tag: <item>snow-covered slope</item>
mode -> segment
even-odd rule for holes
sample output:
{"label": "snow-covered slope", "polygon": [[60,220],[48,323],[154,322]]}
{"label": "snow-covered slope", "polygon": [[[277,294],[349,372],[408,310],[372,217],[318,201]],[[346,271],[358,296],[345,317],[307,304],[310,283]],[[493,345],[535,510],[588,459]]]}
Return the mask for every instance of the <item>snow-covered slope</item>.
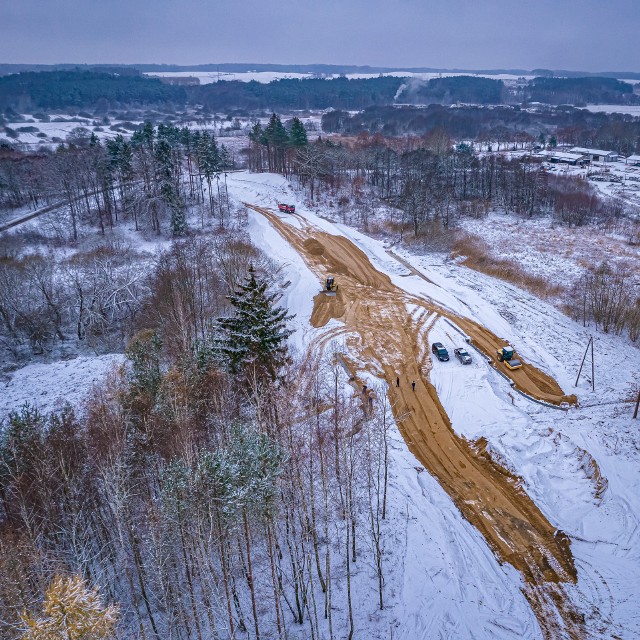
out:
{"label": "snow-covered slope", "polygon": [[[469,439],[486,438],[491,454],[522,478],[526,490],[553,525],[569,534],[578,571],[578,584],[572,591],[573,601],[586,618],[588,631],[595,638],[639,638],[640,622],[636,614],[634,595],[640,592],[640,497],[639,436],[626,396],[640,369],[640,351],[619,337],[595,335],[596,391],[584,377],[576,389],[572,386],[588,339],[588,330],[559,313],[555,308],[508,284],[461,267],[439,255],[416,257],[399,251],[403,259],[427,277],[429,282],[408,271],[382,243],[347,227],[333,224],[307,208],[283,177],[272,175],[236,174],[229,182],[230,193],[239,200],[273,208],[278,200],[295,203],[300,214],[324,231],[348,236],[398,286],[415,295],[425,295],[453,310],[474,318],[515,345],[524,358],[555,377],[567,393],[577,393],[581,406],[565,412],[543,407],[521,397],[474,351],[474,363],[466,368],[455,360],[434,364],[430,376],[456,431]],[[399,531],[401,510],[407,508],[405,542],[393,551],[393,582],[399,590],[393,613],[398,626],[393,637],[471,637],[538,638],[541,632],[520,591],[523,583],[512,568],[499,565],[479,534],[461,516],[434,479],[415,470],[417,464],[398,435],[394,452],[393,501]],[[318,280],[300,265],[299,256],[278,234],[261,247],[295,266],[296,282]],[[429,335],[429,341],[441,340],[451,350],[461,344],[462,336],[443,320],[438,320]],[[300,322],[309,317],[311,294],[288,297],[288,303]],[[252,235],[267,224],[258,213],[250,212]]]}

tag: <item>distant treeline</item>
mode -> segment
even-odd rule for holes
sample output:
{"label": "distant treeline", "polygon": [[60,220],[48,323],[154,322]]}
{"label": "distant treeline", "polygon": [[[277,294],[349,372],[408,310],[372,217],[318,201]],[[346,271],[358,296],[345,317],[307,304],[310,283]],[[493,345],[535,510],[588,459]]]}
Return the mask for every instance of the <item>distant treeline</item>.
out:
{"label": "distant treeline", "polygon": [[245,110],[249,112],[315,109],[361,110],[371,107],[399,103],[422,104],[498,104],[536,101],[552,104],[583,104],[587,103],[640,104],[640,95],[634,93],[631,85],[612,78],[555,78],[539,77],[527,83],[523,80],[515,86],[509,86],[500,80],[468,75],[428,79],[382,76],[364,79],[333,78],[280,79],[269,83],[229,81],[186,87],[170,85],[157,78],[146,77],[134,68],[106,67],[99,70],[80,69],[21,73],[0,77],[0,109],[18,111],[79,108],[101,113],[111,108],[134,106],[183,106],[187,104],[202,106],[209,111]]}
{"label": "distant treeline", "polygon": [[452,77],[434,78],[426,82],[418,80],[410,80],[402,91],[397,97],[397,102],[407,102],[419,104],[445,104],[464,103],[487,104],[500,104],[504,102],[505,94],[505,84],[501,81],[488,78],[471,76],[450,76]]}
{"label": "distant treeline", "polygon": [[0,77],[0,108],[26,111],[34,109],[99,108],[107,108],[116,106],[137,105],[184,104],[187,97],[183,88],[162,83],[159,79],[142,77],[141,75],[86,71],[55,71],[51,72],[30,72]]}
{"label": "distant treeline", "polygon": [[317,109],[335,108],[353,110],[358,110],[374,105],[391,104],[404,79],[388,76],[369,79],[348,79],[343,77],[330,80],[320,79],[282,79],[266,84],[256,82],[226,81],[190,88],[190,98],[195,104],[200,104],[213,111],[235,108],[250,110]]}
{"label": "distant treeline", "polygon": [[587,77],[575,78],[553,78],[539,77],[533,79],[527,86],[526,92],[528,100],[552,104],[571,104],[578,105],[590,103],[613,104],[640,104],[640,96],[634,95],[632,85],[612,78]]}
{"label": "distant treeline", "polygon": [[451,138],[473,140],[500,145],[519,141],[523,144],[536,142],[540,135],[553,135],[558,143],[614,149],[622,153],[634,153],[640,151],[640,118],[618,114],[592,113],[586,110],[569,107],[529,111],[516,107],[502,106],[489,108],[476,106],[445,107],[437,104],[426,107],[388,105],[368,108],[353,115],[343,110],[335,110],[322,115],[322,128],[324,132],[351,135],[366,133],[388,136],[424,135],[437,130],[443,131]]}
{"label": "distant treeline", "polygon": [[[624,79],[640,79],[640,71],[615,71],[593,72],[566,70],[534,69],[530,70],[517,68],[513,69],[452,69],[425,67],[385,67],[362,65],[300,64],[242,63],[208,63],[196,65],[154,64],[141,64],[117,65],[122,69],[132,72],[227,72],[231,73],[256,72],[311,73],[333,75],[356,73],[384,73],[404,71],[414,73],[450,73],[494,75],[535,76],[564,78],[587,77],[606,77]],[[0,75],[30,71],[53,71],[78,69],[87,70],[105,70],[115,65],[109,64],[24,64],[0,63]]]}

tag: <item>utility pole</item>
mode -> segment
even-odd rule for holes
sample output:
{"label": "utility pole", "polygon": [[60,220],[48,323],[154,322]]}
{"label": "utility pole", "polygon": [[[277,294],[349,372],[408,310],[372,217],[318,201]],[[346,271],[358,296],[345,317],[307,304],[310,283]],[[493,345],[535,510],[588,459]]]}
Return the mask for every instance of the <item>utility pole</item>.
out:
{"label": "utility pole", "polygon": [[592,379],[592,391],[595,391],[595,372],[594,351],[594,341],[592,335],[591,338],[591,357]]}
{"label": "utility pole", "polygon": [[638,417],[638,415],[640,404],[640,387],[638,391],[638,396],[636,401],[635,408],[633,416],[634,419]]}
{"label": "utility pole", "polygon": [[593,340],[593,336],[590,336],[579,370],[574,387],[577,387],[582,370],[588,353],[591,347],[591,354],[592,382],[592,390],[595,391],[595,368],[594,359]]}

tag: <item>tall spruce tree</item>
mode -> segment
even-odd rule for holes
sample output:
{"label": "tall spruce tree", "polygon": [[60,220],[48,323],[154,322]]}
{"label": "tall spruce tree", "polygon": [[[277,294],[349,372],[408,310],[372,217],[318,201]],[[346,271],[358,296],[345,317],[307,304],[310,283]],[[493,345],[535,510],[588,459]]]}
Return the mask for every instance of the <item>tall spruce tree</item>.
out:
{"label": "tall spruce tree", "polygon": [[308,140],[307,133],[302,123],[298,117],[294,117],[291,123],[290,132],[290,143],[292,147],[297,148],[301,148],[307,146]]}
{"label": "tall spruce tree", "polygon": [[267,282],[256,274],[254,268],[250,266],[248,275],[236,291],[228,297],[234,309],[233,316],[218,319],[218,326],[221,335],[215,340],[215,351],[233,375],[248,370],[254,370],[275,379],[280,368],[286,363],[287,357],[286,339],[293,333],[285,324],[295,316],[287,314],[287,310],[274,305],[276,294],[267,294]]}

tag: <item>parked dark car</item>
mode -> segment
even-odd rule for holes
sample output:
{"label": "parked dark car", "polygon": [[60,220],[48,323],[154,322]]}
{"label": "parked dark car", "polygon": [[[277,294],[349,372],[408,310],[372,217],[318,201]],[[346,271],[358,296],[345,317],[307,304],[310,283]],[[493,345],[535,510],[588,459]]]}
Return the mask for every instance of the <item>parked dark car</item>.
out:
{"label": "parked dark car", "polygon": [[467,364],[471,364],[472,360],[471,356],[469,354],[465,349],[461,348],[457,348],[453,350],[455,355],[461,363],[465,365]]}
{"label": "parked dark car", "polygon": [[444,346],[439,342],[435,342],[432,346],[432,353],[437,356],[438,359],[443,362],[445,361],[449,361],[449,356],[448,352]]}

